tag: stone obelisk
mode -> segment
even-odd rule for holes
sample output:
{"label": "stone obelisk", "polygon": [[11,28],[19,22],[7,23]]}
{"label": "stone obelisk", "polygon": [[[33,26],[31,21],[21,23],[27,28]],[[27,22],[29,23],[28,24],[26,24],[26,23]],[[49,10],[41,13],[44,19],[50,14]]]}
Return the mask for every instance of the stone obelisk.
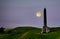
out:
{"label": "stone obelisk", "polygon": [[43,28],[42,32],[44,33],[49,32],[49,30],[47,26],[47,17],[46,8],[44,8],[44,11],[43,14],[44,12],[43,17],[43,22],[44,26],[43,24]]}

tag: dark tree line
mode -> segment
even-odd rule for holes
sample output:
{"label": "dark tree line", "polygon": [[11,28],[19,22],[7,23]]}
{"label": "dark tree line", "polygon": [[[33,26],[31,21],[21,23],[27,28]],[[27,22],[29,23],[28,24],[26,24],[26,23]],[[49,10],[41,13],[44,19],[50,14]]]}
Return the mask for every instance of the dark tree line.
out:
{"label": "dark tree line", "polygon": [[6,28],[1,27],[0,29],[0,33],[4,33],[4,29]]}

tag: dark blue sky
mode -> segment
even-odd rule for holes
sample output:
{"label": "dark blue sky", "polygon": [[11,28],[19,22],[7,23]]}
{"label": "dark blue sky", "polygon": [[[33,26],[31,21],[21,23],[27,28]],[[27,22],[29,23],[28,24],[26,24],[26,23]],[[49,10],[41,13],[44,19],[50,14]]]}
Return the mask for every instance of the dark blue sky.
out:
{"label": "dark blue sky", "polygon": [[[50,27],[55,26],[60,26],[60,0],[0,0],[0,25],[4,27],[10,27],[8,28],[15,27],[16,27],[24,25],[24,26],[27,25],[35,27],[42,27],[43,25],[43,9],[46,8],[47,10],[47,16],[48,26],[52,26]],[[40,18],[36,17],[35,15],[37,11],[40,11],[42,15]]]}

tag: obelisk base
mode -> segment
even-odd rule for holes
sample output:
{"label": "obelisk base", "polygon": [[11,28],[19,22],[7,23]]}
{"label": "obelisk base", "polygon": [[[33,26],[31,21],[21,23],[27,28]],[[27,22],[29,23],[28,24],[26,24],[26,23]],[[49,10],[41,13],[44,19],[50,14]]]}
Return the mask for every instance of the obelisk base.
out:
{"label": "obelisk base", "polygon": [[49,32],[49,28],[47,26],[43,26],[42,33],[48,33]]}

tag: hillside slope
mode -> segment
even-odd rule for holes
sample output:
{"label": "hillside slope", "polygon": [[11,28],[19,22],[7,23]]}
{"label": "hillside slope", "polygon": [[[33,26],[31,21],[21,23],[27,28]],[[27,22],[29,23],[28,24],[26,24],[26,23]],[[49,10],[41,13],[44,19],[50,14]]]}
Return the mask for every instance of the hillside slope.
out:
{"label": "hillside slope", "polygon": [[[50,28],[51,32],[47,33],[41,33],[41,29],[32,27],[19,27],[15,28],[9,31],[9,34],[8,32],[6,33],[0,34],[0,39],[60,39],[60,28]],[[58,30],[58,31],[57,32],[57,30]]]}

